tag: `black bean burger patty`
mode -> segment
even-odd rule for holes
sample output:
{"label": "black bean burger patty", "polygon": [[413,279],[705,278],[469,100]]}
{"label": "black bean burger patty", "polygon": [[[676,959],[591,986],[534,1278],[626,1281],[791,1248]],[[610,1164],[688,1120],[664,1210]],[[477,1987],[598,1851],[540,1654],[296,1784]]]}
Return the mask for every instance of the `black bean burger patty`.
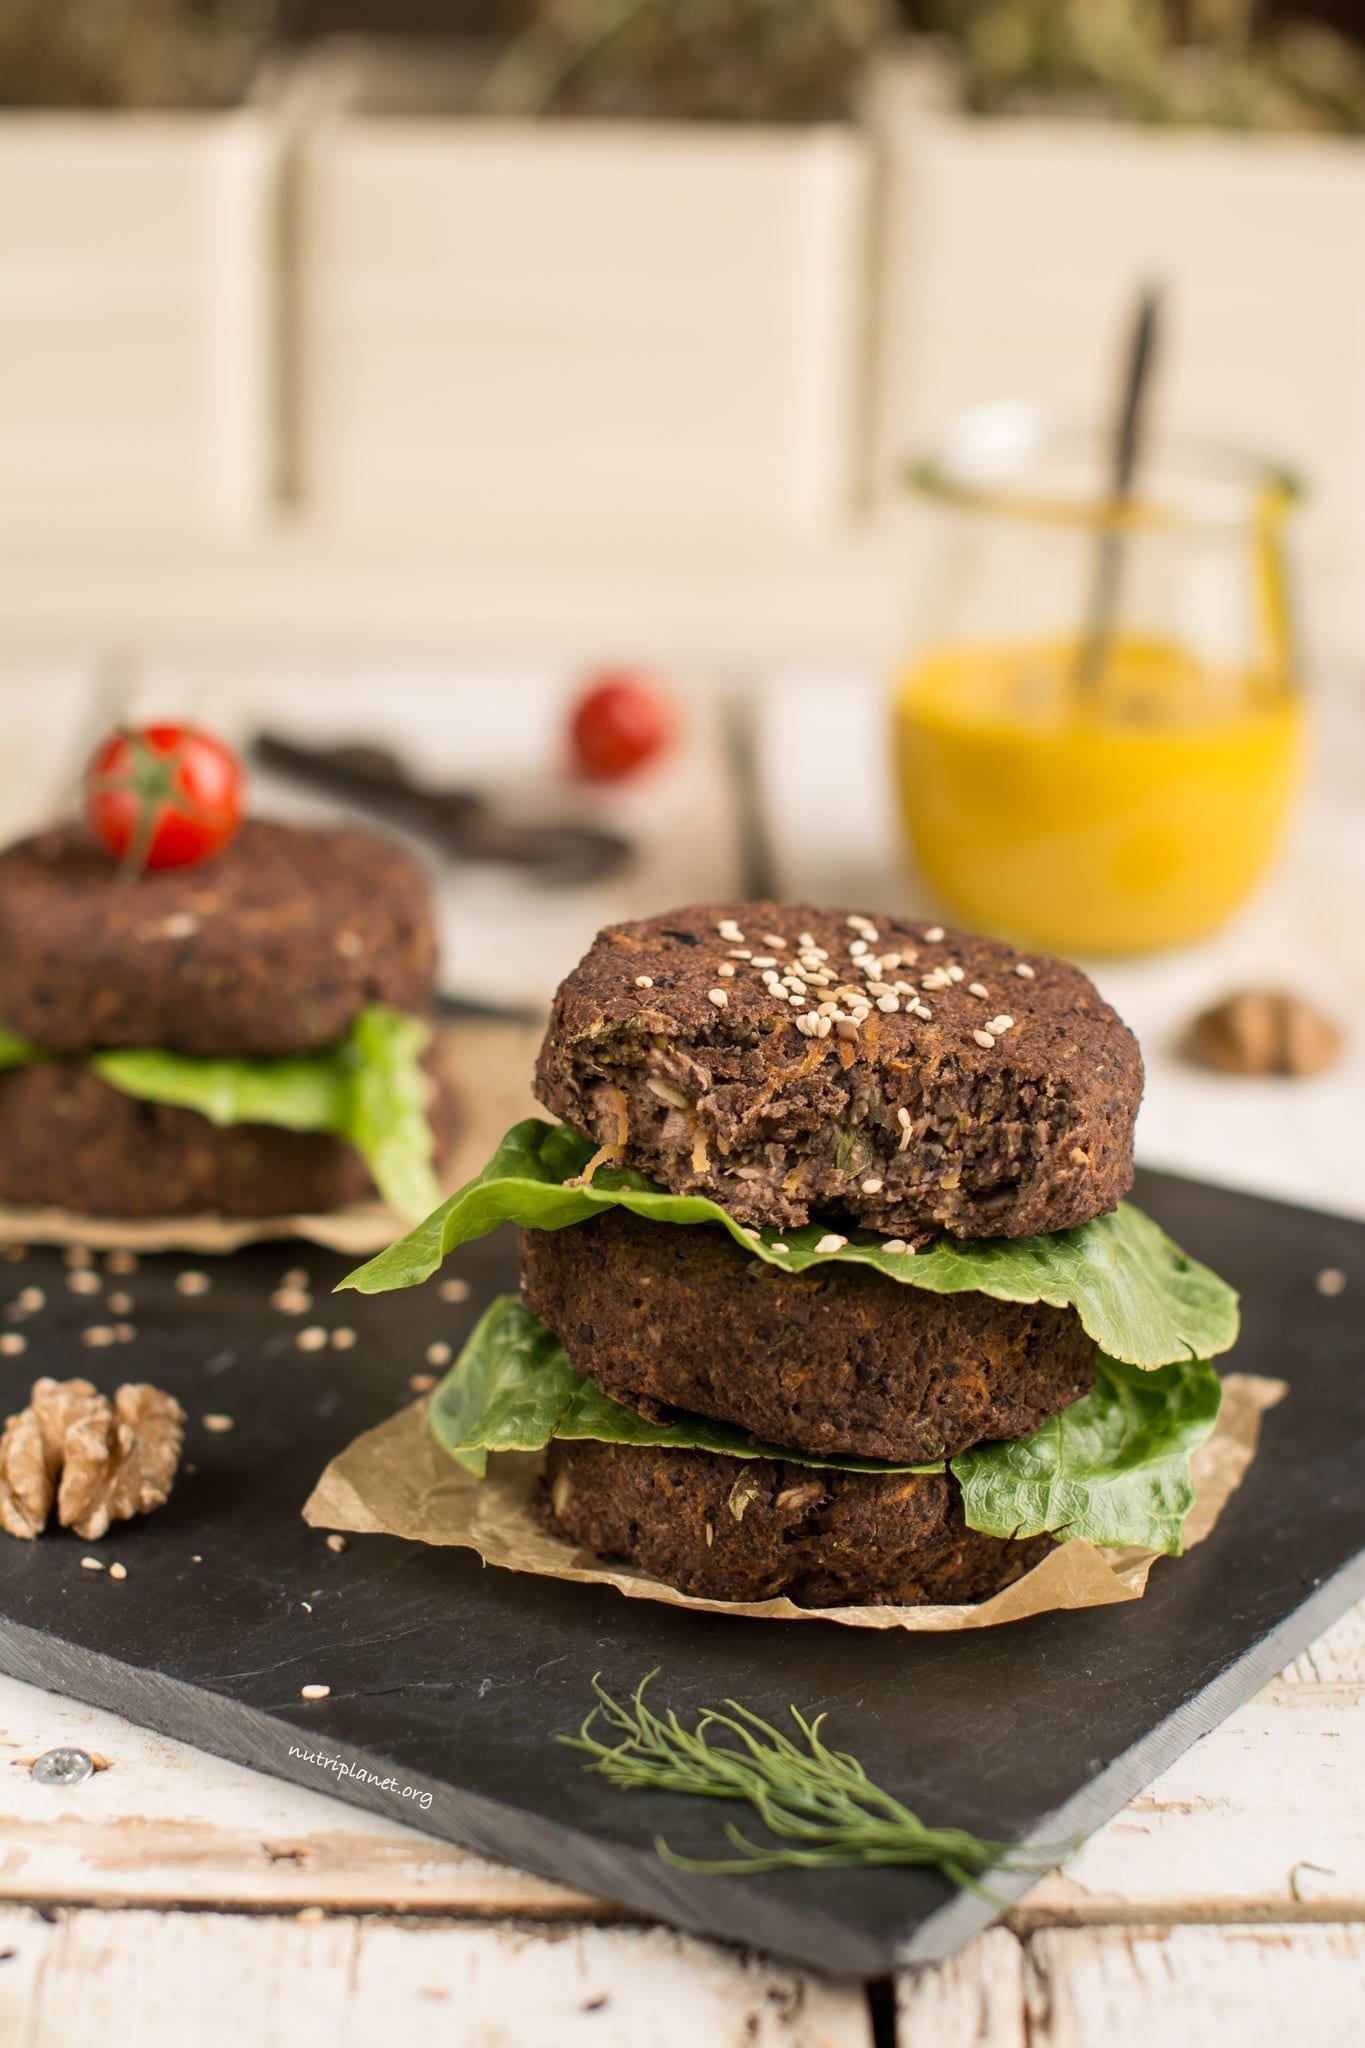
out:
{"label": "black bean burger patty", "polygon": [[[326,1135],[247,1124],[219,1128],[190,1110],[140,1101],[111,1086],[86,1068],[53,1062],[0,1073],[0,1202],[28,1207],[58,1207],[92,1215],[137,1218],[213,1213],[229,1217],[264,1217],[333,1211],[376,1196],[367,1168],[352,1146]],[[430,1110],[439,1143],[453,1123],[448,1099],[438,1091]]]}
{"label": "black bean burger patty", "polygon": [[798,1463],[740,1459],[697,1451],[680,1451],[586,1442],[554,1442],[549,1451],[537,1518],[547,1530],[602,1558],[622,1558],[693,1597],[751,1601],[782,1595],[809,1607],[855,1604],[951,1604],[980,1601],[1019,1578],[1053,1548],[1046,1536],[1021,1542],[982,1535],[965,1527],[957,1484],[947,1475],[870,1475],[818,1470]]}
{"label": "black bean burger patty", "polygon": [[219,855],[200,865],[146,872],[130,884],[79,824],[61,825],[0,853],[0,1023],[46,1050],[74,1053],[109,1047],[155,1047],[192,1054],[278,1056],[321,1049],[342,1039],[359,1011],[377,1001],[424,1015],[431,1010],[435,960],[434,930],[425,872],[406,850],[380,835],[355,828],[303,827],[252,818]]}
{"label": "black bean burger patty", "polygon": [[1042,955],[1020,953],[1001,942],[881,916],[762,902],[700,906],[604,930],[558,992],[537,1068],[537,1095],[554,1113],[674,1191],[707,1193],[743,1223],[789,1227],[826,1213],[847,1214],[885,1234],[917,1240],[941,1228],[961,1237],[1018,1236],[1059,1231],[1111,1210],[1132,1184],[1132,1134],[1142,1086],[1142,1060],[1132,1035],[1079,969]]}
{"label": "black bean burger patty", "polygon": [[802,1274],[785,1273],[745,1253],[723,1229],[662,1225],[614,1212],[558,1232],[521,1232],[522,1283],[527,1305],[558,1335],[574,1366],[620,1401],[655,1420],[674,1408],[742,1425],[762,1440],[821,1455],[852,1455],[918,1462],[953,1454],[980,1442],[1024,1437],[1091,1389],[1095,1346],[1072,1311],[998,1301],[980,1294],[938,1295],[895,1282],[866,1267],[830,1263]]}

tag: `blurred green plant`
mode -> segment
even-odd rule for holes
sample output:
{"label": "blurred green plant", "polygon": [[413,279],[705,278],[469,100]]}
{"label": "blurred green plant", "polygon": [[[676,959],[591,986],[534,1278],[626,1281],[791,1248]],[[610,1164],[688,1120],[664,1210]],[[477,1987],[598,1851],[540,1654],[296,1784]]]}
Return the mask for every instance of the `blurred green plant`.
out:
{"label": "blurred green plant", "polygon": [[1267,20],[1254,0],[1009,0],[923,0],[914,10],[919,25],[936,33],[954,54],[962,103],[977,113],[1080,112],[1142,123],[1211,126],[1227,129],[1359,133],[1365,130],[1365,55],[1357,44],[1331,28],[1304,20]]}
{"label": "blurred green plant", "polygon": [[517,117],[565,114],[728,121],[814,121],[848,116],[865,60],[875,44],[895,23],[889,0],[531,0],[525,25],[496,60],[479,93],[480,112]]}
{"label": "blurred green plant", "polygon": [[0,106],[133,109],[180,108],[229,104],[240,97],[249,72],[275,29],[276,10],[271,0],[0,0]]}

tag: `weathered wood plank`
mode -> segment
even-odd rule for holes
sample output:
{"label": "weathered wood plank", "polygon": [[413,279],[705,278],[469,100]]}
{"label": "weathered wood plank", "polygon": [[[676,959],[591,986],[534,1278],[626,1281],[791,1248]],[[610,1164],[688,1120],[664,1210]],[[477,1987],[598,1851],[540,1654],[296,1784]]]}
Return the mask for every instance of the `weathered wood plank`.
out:
{"label": "weathered wood plank", "polygon": [[1154,2043],[1214,2043],[1236,2048],[1341,2048],[1361,2039],[1365,1949],[1365,1927],[1262,1927],[1048,1930],[1030,1938],[1024,1956],[1025,2038],[1031,2048],[1151,2048]]}
{"label": "weathered wood plank", "polygon": [[1011,1932],[999,1927],[983,1935],[942,1965],[921,1967],[904,1973],[897,1984],[897,2048],[1033,2048],[1027,2035],[1023,1945]]}
{"label": "weathered wood plank", "polygon": [[732,2048],[872,2048],[867,2006],[857,1988],[834,1986],[662,1930],[633,1927],[561,1929],[326,1917],[311,1924],[274,1916],[76,1911],[45,1920],[33,1910],[10,1907],[0,1913],[0,2038],[7,2048],[101,2048],[134,2032],[138,2042],[226,2048],[375,2048],[376,2043],[441,2039],[501,2048],[676,2048],[683,2042]]}

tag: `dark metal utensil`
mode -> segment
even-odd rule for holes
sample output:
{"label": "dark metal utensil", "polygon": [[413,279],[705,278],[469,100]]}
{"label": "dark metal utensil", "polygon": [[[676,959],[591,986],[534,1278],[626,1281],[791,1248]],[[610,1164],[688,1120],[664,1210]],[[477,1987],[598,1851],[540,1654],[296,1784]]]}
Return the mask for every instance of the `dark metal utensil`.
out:
{"label": "dark metal utensil", "polygon": [[1108,505],[1097,549],[1091,595],[1076,670],[1076,686],[1082,694],[1094,694],[1103,676],[1115,630],[1122,576],[1124,539],[1119,518],[1131,499],[1143,441],[1159,325],[1161,288],[1150,284],[1143,290],[1129,339],[1118,416],[1115,425]]}
{"label": "dark metal utensil", "polygon": [[572,886],[599,880],[618,871],[633,855],[632,843],[615,833],[574,823],[526,824],[502,818],[483,794],[465,787],[425,787],[412,778],[399,758],[384,748],[352,744],[313,748],[268,732],[254,738],[251,752],[261,765],[379,816],[435,845],[446,857],[463,861],[501,862],[526,869],[548,886]]}

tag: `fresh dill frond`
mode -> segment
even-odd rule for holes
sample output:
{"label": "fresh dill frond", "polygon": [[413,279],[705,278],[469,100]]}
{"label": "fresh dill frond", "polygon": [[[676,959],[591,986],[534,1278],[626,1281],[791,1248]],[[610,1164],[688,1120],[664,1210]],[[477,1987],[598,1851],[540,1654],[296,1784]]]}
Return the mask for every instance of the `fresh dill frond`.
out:
{"label": "fresh dill frond", "polygon": [[[1057,1857],[1027,1863],[1012,1856],[1008,1845],[984,1840],[961,1829],[931,1827],[873,1781],[855,1756],[829,1748],[821,1734],[825,1714],[809,1720],[794,1706],[788,1709],[800,1737],[797,1741],[734,1700],[701,1711],[693,1728],[685,1727],[673,1709],[658,1715],[644,1702],[646,1689],[657,1673],[649,1673],[626,1704],[618,1701],[593,1677],[596,1703],[577,1735],[557,1738],[591,1758],[587,1767],[621,1788],[671,1791],[748,1802],[773,1840],[767,1844],[752,1841],[732,1822],[724,1831],[737,1856],[713,1860],[681,1856],[656,1837],[655,1852],[675,1867],[711,1874],[754,1874],[781,1869],[887,1865],[930,1865],[961,1887],[980,1892],[979,1875],[996,1867],[1042,1873]],[[599,1719],[619,1740],[604,1740],[592,1730]]]}

